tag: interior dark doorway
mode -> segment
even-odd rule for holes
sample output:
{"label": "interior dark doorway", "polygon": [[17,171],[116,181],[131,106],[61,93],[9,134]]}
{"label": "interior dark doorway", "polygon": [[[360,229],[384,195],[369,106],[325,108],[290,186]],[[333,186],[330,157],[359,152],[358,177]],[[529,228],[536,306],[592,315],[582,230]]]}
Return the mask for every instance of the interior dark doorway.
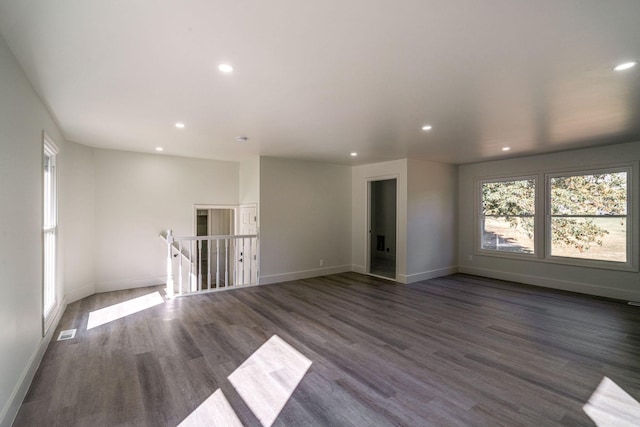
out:
{"label": "interior dark doorway", "polygon": [[369,265],[368,274],[379,276],[395,280],[396,276],[397,210],[397,178],[373,181],[369,182]]}

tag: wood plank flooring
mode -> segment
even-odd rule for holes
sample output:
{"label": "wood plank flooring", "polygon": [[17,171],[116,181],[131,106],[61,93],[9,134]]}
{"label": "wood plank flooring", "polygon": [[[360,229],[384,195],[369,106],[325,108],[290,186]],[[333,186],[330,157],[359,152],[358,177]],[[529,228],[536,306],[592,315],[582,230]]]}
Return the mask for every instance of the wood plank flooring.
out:
{"label": "wood plank flooring", "polygon": [[640,401],[640,308],[613,301],[459,274],[409,285],[403,285],[353,273],[176,299],[118,320],[87,330],[89,312],[160,290],[156,287],[94,295],[68,306],[58,329],[79,328],[76,339],[51,343],[17,417],[14,426],[176,426],[219,389],[245,426],[259,426],[258,420],[227,378],[275,334],[313,363],[274,422],[275,426],[512,426],[595,425],[582,409],[605,376]]}

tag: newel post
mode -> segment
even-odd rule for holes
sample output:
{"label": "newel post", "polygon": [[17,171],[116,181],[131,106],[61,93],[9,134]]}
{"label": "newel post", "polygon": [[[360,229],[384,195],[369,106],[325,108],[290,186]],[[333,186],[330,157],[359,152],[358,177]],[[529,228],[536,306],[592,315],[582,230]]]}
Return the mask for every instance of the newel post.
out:
{"label": "newel post", "polygon": [[174,289],[173,266],[173,259],[172,252],[174,239],[173,238],[173,233],[171,229],[168,229],[166,238],[167,242],[167,267],[166,294],[168,298],[174,298]]}

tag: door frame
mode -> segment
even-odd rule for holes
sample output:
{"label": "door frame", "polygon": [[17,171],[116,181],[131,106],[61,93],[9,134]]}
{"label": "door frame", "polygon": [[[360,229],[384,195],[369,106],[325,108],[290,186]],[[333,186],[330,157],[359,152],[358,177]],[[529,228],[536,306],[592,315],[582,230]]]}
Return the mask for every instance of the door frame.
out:
{"label": "door frame", "polygon": [[[400,178],[400,174],[391,174],[387,175],[384,175],[368,177],[365,179],[366,189],[366,202],[365,239],[365,274],[375,277],[393,281],[397,281],[398,275],[398,259],[399,237],[399,221],[398,217],[399,209],[398,184]],[[379,181],[393,180],[395,179],[396,185],[396,231],[395,246],[396,250],[395,259],[395,276],[391,278],[370,273],[371,245],[372,240],[371,237],[371,183]]]}
{"label": "door frame", "polygon": [[200,210],[223,209],[229,210],[233,210],[234,226],[234,233],[236,233],[237,229],[239,210],[239,205],[226,205],[204,204],[193,204],[193,216],[192,214],[193,221],[192,228],[193,236],[197,236],[197,211]]}

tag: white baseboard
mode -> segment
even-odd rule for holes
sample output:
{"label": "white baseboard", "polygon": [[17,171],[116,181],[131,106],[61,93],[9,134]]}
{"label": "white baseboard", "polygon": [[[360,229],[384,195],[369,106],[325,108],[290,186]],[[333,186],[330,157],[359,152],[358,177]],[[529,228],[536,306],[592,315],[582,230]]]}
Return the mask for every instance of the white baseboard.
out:
{"label": "white baseboard", "polygon": [[15,387],[12,392],[0,415],[0,427],[11,427],[17,415],[21,405],[27,393],[48,346],[56,330],[62,316],[66,309],[67,302],[65,297],[46,335],[42,338],[32,354]]}
{"label": "white baseboard", "polygon": [[95,284],[91,284],[71,291],[65,295],[65,299],[68,305],[69,304],[92,295],[96,293],[96,288]]}
{"label": "white baseboard", "polygon": [[95,292],[98,293],[122,290],[166,284],[167,275],[164,276],[129,279],[98,283],[95,287]]}
{"label": "white baseboard", "polygon": [[454,274],[458,272],[458,266],[450,266],[444,268],[422,272],[408,275],[398,274],[398,281],[402,283],[408,284],[431,279],[448,275]]}
{"label": "white baseboard", "polygon": [[303,279],[347,272],[352,271],[352,265],[344,265],[346,266],[330,267],[326,267],[318,269],[309,270],[286,273],[265,276],[261,276],[259,280],[260,285],[270,284]]}
{"label": "white baseboard", "polygon": [[598,296],[628,301],[640,301],[640,291],[634,291],[607,287],[596,285],[529,275],[466,266],[459,266],[459,272],[462,273],[516,282],[532,285]]}
{"label": "white baseboard", "polygon": [[361,265],[351,265],[351,271],[362,274],[366,274],[365,267]]}

